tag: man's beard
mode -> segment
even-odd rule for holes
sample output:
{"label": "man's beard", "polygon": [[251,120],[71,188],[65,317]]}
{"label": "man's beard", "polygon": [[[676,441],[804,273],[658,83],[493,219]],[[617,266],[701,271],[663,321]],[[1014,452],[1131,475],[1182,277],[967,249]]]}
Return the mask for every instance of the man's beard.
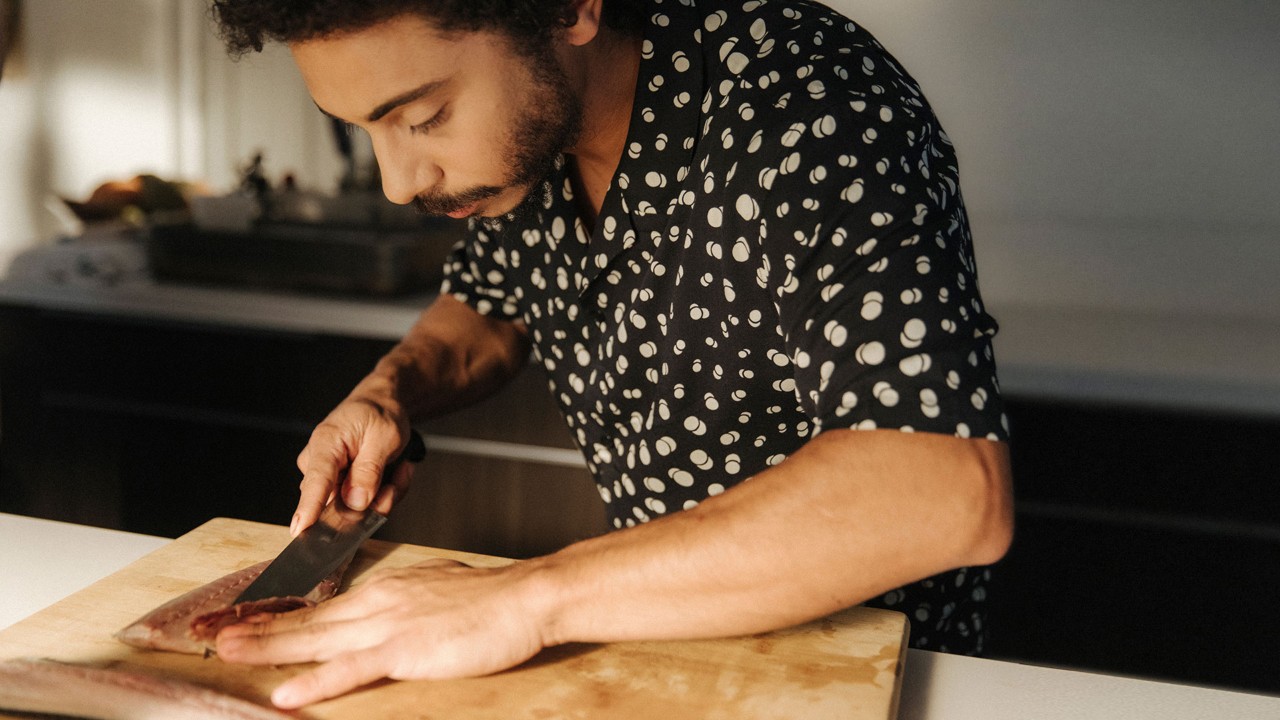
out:
{"label": "man's beard", "polygon": [[443,215],[461,210],[473,204],[498,195],[512,188],[523,187],[529,189],[552,173],[561,154],[577,140],[582,128],[582,105],[580,99],[573,93],[563,72],[557,64],[550,46],[545,46],[520,53],[530,62],[533,91],[508,139],[504,155],[512,159],[509,172],[500,185],[475,187],[456,193],[448,194],[437,192],[417,196],[413,202],[420,212],[432,215]]}

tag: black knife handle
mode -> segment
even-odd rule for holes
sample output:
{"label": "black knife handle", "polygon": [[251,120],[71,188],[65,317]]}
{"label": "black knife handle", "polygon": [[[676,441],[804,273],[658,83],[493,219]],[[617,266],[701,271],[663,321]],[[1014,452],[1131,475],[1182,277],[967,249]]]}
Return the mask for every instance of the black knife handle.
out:
{"label": "black knife handle", "polygon": [[420,462],[425,458],[426,450],[426,446],[423,436],[415,429],[410,428],[410,439],[398,459],[414,463]]}

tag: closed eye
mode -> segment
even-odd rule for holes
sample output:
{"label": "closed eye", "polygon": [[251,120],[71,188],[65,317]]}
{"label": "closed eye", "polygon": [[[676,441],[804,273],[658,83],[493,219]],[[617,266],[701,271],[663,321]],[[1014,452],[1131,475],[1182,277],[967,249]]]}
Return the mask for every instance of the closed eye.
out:
{"label": "closed eye", "polygon": [[424,134],[443,123],[447,119],[448,113],[447,114],[448,106],[444,106],[434,115],[428,119],[415,125],[410,126],[411,133],[416,134]]}

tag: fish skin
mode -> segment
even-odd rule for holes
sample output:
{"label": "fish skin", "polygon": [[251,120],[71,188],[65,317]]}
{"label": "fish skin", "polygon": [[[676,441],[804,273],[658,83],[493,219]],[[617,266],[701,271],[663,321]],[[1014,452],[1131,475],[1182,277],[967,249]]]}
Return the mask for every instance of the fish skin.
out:
{"label": "fish skin", "polygon": [[164,603],[114,634],[117,640],[133,647],[190,654],[209,655],[215,650],[214,639],[219,629],[258,612],[282,612],[315,605],[336,594],[349,563],[341,567],[302,598],[274,598],[251,603],[233,604],[234,599],[265,570],[271,561],[267,560],[228,574]]}
{"label": "fish skin", "polygon": [[286,720],[297,717],[207,687],[122,667],[100,667],[42,659],[18,658],[0,662],[0,710],[106,720]]}

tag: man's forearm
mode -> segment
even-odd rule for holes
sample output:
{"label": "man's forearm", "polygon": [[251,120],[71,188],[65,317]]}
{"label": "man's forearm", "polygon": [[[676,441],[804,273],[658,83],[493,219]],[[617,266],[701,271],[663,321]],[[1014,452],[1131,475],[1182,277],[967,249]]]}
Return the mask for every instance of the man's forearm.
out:
{"label": "man's forearm", "polygon": [[779,465],[694,508],[638,527],[582,542],[534,563],[531,582],[546,614],[547,642],[704,637],[752,633],[793,625],[861,602],[913,581],[959,566],[992,563],[1005,553],[1013,530],[1007,449],[1002,443],[890,431],[828,431]]}
{"label": "man's forearm", "polygon": [[373,371],[356,386],[351,395],[373,399],[411,418],[429,417],[471,404],[496,392],[521,368],[527,357],[528,345],[523,328],[515,323],[487,318],[449,296],[442,296],[428,308],[402,340],[378,362]]}
{"label": "man's forearm", "polygon": [[489,674],[517,665],[549,645],[578,641],[691,638],[750,634],[792,625],[835,611],[951,567],[992,562],[1003,554],[1011,534],[1008,455],[1003,443],[892,431],[827,431],[782,463],[693,508],[636,527],[578,543],[552,555],[497,568],[472,568],[442,560],[374,575],[349,592],[316,607],[223,629],[217,640],[219,655],[228,661],[267,664],[320,660],[325,663],[288,681],[273,693],[275,703],[295,707],[338,694],[380,678],[446,678]]}

